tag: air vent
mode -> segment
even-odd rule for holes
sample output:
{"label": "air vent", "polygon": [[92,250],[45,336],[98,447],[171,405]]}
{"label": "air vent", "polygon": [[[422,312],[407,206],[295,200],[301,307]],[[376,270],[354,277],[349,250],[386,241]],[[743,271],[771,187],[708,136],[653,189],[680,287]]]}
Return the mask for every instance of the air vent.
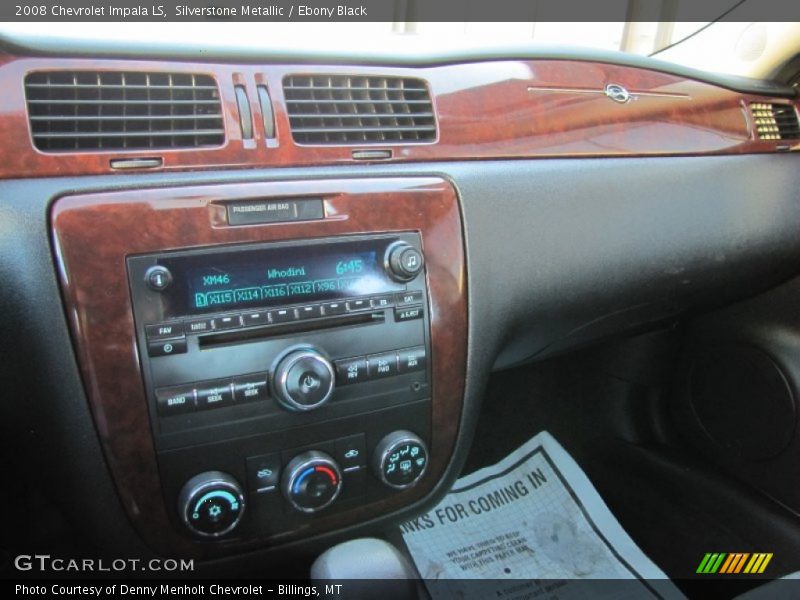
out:
{"label": "air vent", "polygon": [[168,73],[60,71],[31,73],[24,79],[30,123],[35,147],[42,151],[57,152],[95,150],[192,148],[221,145],[225,138],[219,91],[214,79],[207,75]]}
{"label": "air vent", "polygon": [[356,145],[375,143],[417,143],[434,141],[436,137],[436,123],[429,91],[424,80],[410,78],[333,75],[291,75],[284,78],[284,91],[293,137],[296,143],[329,145],[333,144]]}
{"label": "air vent", "polygon": [[773,140],[800,139],[800,126],[797,112],[793,106],[788,104],[754,103],[750,104],[758,137],[762,140]]}

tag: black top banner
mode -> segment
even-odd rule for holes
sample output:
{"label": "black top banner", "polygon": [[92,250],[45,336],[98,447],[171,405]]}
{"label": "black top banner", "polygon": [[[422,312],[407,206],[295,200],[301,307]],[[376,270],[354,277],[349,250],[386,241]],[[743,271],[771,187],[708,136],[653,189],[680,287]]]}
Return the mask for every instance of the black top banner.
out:
{"label": "black top banner", "polygon": [[132,0],[19,0],[0,5],[0,17],[7,22],[93,22],[114,21],[147,22],[201,22],[205,21],[250,22],[537,22],[693,21],[704,22],[717,20],[738,21],[800,21],[800,3],[796,0],[710,0],[646,2],[642,0],[215,0],[156,0],[152,2]]}

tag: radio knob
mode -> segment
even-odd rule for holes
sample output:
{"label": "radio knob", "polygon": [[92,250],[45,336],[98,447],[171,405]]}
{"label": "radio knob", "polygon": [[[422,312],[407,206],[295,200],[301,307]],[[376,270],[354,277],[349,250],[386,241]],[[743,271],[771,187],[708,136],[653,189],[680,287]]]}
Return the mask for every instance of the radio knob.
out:
{"label": "radio knob", "polygon": [[169,287],[173,279],[171,272],[165,267],[161,265],[155,265],[148,269],[145,274],[145,282],[153,291],[162,292]]}
{"label": "radio knob", "polygon": [[307,513],[315,513],[325,508],[334,502],[340,493],[342,486],[342,479],[340,470],[336,462],[328,455],[322,452],[313,450],[302,453],[291,460],[284,471],[281,488],[285,498],[296,510]]}
{"label": "radio knob", "polygon": [[399,241],[392,244],[387,248],[384,261],[386,270],[391,277],[398,281],[409,281],[413,279],[422,271],[424,264],[424,259],[422,254],[418,249],[405,242]]}
{"label": "radio knob", "polygon": [[315,409],[326,403],[331,397],[334,387],[334,369],[329,360],[316,350],[310,348],[292,351],[282,358],[275,369],[272,379],[273,387],[273,395],[285,409],[295,411],[307,411]]}
{"label": "radio knob", "polygon": [[186,526],[197,536],[211,538],[222,536],[232,531],[239,523],[244,513],[245,505],[243,492],[238,482],[230,475],[217,471],[210,471],[195,476],[186,483],[179,494],[178,505],[179,515]]}
{"label": "radio knob", "polygon": [[389,487],[400,490],[410,488],[418,482],[427,469],[428,457],[427,447],[422,439],[412,432],[405,430],[399,430],[386,435],[378,444],[375,449],[372,466],[375,474],[383,483]]}

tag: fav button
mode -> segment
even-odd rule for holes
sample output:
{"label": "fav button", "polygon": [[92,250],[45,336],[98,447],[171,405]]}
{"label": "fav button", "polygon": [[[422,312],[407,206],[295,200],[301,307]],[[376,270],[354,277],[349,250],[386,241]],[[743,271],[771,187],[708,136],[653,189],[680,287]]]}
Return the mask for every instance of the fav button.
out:
{"label": "fav button", "polygon": [[145,328],[147,340],[157,340],[176,337],[183,336],[184,332],[184,327],[182,322],[177,322],[163,323],[148,325]]}

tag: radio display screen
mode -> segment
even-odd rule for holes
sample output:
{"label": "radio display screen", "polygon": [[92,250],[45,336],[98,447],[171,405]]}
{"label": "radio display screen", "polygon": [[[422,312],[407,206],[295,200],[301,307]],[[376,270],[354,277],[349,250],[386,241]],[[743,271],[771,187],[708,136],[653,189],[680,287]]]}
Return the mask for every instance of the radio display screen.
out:
{"label": "radio display screen", "polygon": [[402,291],[405,286],[392,280],[386,273],[383,266],[384,252],[393,239],[374,239],[366,241],[346,242],[298,246],[296,245],[200,254],[161,261],[174,273],[177,284],[171,308],[184,314],[192,314],[330,300]]}

